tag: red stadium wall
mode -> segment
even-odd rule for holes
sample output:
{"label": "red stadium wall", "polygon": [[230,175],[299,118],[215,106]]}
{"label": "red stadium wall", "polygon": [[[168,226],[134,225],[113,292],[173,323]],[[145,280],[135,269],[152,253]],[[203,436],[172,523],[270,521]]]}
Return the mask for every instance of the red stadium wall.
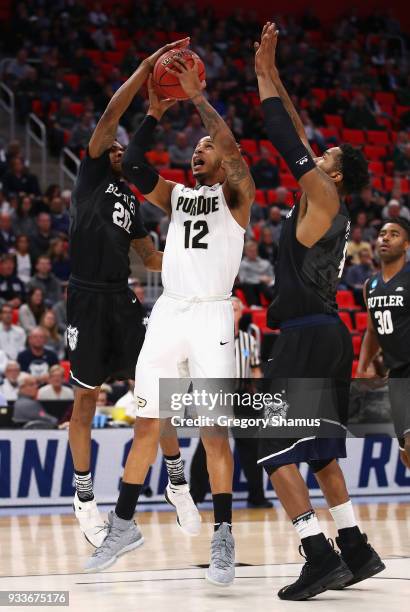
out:
{"label": "red stadium wall", "polygon": [[[385,11],[391,9],[396,17],[400,20],[401,24],[410,29],[410,12],[407,1],[401,0],[390,0],[387,4],[385,0],[370,0],[366,2],[359,2],[356,0],[345,0],[341,3],[321,0],[291,0],[277,0],[270,2],[270,0],[224,0],[223,4],[216,0],[196,0],[195,4],[202,7],[210,5],[214,7],[218,15],[225,15],[231,13],[236,9],[252,10],[258,13],[262,19],[272,19],[279,14],[285,14],[300,15],[309,8],[321,17],[322,21],[330,21],[340,17],[345,14],[351,8],[356,7],[359,15],[368,15],[377,10]],[[176,0],[175,5],[184,3]]]}

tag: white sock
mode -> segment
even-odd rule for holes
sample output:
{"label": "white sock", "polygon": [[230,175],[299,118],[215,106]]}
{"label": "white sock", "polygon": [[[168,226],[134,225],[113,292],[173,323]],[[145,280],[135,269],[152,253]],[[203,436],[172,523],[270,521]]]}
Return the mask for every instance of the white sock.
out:
{"label": "white sock", "polygon": [[351,528],[357,526],[357,520],[356,522],[353,506],[351,500],[329,509],[330,512],[338,530],[347,528]]}
{"label": "white sock", "polygon": [[315,513],[313,509],[306,512],[292,520],[292,522],[301,539],[304,538],[322,533],[322,531],[319,525],[318,520]]}

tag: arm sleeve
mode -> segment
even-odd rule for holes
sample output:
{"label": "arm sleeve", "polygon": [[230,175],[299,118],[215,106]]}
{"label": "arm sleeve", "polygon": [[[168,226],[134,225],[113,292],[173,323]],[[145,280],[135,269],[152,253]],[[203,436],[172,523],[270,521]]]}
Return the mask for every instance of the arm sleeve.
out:
{"label": "arm sleeve", "polygon": [[145,154],[149,147],[156,127],[158,123],[154,117],[147,115],[133,136],[123,158],[122,167],[125,178],[136,186],[143,195],[152,192],[155,188],[159,180],[158,172],[146,161]]}

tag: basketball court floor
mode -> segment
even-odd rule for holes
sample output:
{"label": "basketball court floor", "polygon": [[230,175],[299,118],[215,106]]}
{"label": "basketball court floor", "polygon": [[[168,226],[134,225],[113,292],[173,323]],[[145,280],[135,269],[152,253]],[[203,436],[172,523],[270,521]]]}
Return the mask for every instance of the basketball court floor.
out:
{"label": "basketball court floor", "polygon": [[[196,538],[186,537],[176,525],[174,513],[157,509],[137,514],[145,539],[143,546],[125,555],[112,567],[101,573],[87,574],[82,572],[83,563],[93,549],[84,541],[68,508],[58,515],[57,509],[48,509],[49,514],[34,514],[36,510],[15,511],[9,510],[0,517],[0,590],[64,590],[70,593],[70,609],[77,612],[132,610],[136,612],[237,612],[255,610],[313,610],[352,611],[403,610],[408,608],[410,592],[410,503],[407,496],[406,501],[397,498],[356,505],[356,513],[362,529],[386,563],[387,569],[376,577],[343,591],[328,591],[307,602],[282,602],[276,596],[276,591],[299,576],[302,558],[298,554],[298,538],[277,501],[273,510],[236,509],[234,513],[234,531],[236,542],[236,580],[230,588],[218,588],[204,581],[204,569],[208,561],[213,516],[210,510],[201,511],[203,522],[201,534]],[[336,534],[328,510],[318,507],[318,516],[327,534],[334,538]]]}

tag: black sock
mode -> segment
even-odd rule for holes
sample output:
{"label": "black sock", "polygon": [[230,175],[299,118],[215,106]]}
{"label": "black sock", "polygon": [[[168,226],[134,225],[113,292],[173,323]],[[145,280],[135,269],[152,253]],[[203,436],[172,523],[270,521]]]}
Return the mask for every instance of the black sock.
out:
{"label": "black sock", "polygon": [[232,493],[220,493],[212,496],[213,499],[214,517],[215,522],[214,527],[215,532],[223,522],[228,523],[230,527],[232,523]]}
{"label": "black sock", "polygon": [[342,547],[354,547],[365,542],[365,539],[358,526],[353,527],[345,528],[338,530],[338,544]]}
{"label": "black sock", "polygon": [[171,484],[175,486],[182,485],[187,483],[184,472],[184,466],[180,452],[176,455],[172,456],[168,456],[164,455],[164,458],[166,465],[169,478]]}
{"label": "black sock", "polygon": [[121,484],[119,497],[116,505],[115,512],[118,517],[125,520],[131,520],[134,515],[139,496],[142,490],[143,486],[142,484],[133,484],[122,482]]}
{"label": "black sock", "polygon": [[91,501],[94,499],[92,480],[91,474],[89,470],[83,471],[74,470],[74,474],[75,484],[77,495],[80,501],[84,502]]}
{"label": "black sock", "polygon": [[314,535],[306,537],[301,539],[301,541],[307,560],[317,559],[322,557],[333,550],[330,544],[323,533]]}

